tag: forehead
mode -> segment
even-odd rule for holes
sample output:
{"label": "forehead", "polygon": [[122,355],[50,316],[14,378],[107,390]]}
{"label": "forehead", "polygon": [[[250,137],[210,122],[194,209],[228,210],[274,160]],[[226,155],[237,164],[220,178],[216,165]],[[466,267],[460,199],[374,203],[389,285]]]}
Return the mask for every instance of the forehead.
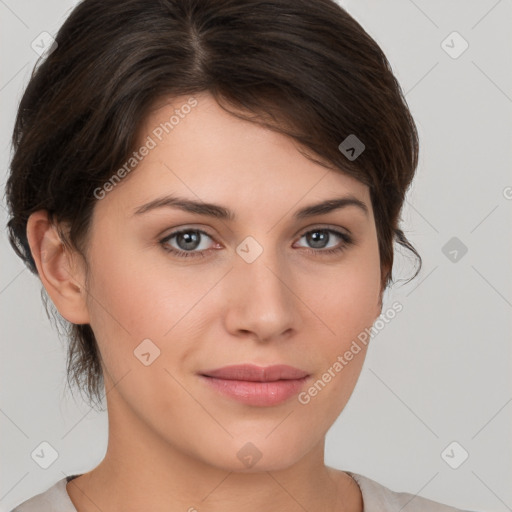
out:
{"label": "forehead", "polygon": [[103,203],[120,203],[127,209],[167,193],[174,193],[207,201],[233,205],[231,209],[246,208],[270,208],[276,205],[289,208],[299,201],[307,203],[346,193],[356,196],[371,208],[367,186],[345,173],[327,168],[306,158],[299,150],[297,142],[293,139],[255,123],[240,119],[225,111],[209,93],[202,93],[160,101],[149,113],[140,128],[134,166],[107,196]]}

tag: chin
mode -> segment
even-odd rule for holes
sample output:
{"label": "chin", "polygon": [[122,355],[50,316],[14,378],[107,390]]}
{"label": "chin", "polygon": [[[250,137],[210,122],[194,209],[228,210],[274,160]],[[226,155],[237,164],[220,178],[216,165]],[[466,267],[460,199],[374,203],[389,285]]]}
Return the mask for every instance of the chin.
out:
{"label": "chin", "polygon": [[218,451],[210,458],[210,464],[227,471],[239,473],[256,473],[268,471],[277,471],[284,470],[294,465],[306,455],[308,445],[314,446],[314,441],[309,442],[305,439],[299,440],[285,435],[277,436],[273,439],[268,438],[264,435],[254,436],[238,437],[233,439],[226,445],[217,445],[214,449]]}

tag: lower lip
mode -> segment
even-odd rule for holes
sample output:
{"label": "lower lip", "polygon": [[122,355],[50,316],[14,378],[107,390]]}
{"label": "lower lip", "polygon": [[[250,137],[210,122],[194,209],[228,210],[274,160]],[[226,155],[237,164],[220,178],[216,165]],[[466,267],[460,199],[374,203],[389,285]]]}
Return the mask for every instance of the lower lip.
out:
{"label": "lower lip", "polygon": [[248,405],[261,406],[270,406],[279,404],[298,394],[308,377],[299,379],[283,380],[267,382],[259,382],[232,380],[201,376],[202,379],[207,381],[212,387],[223,394]]}

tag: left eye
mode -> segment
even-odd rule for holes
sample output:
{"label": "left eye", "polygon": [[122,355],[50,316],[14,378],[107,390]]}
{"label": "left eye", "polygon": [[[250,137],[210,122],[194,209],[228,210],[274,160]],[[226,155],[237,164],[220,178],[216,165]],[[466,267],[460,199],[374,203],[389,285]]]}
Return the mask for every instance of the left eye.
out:
{"label": "left eye", "polygon": [[[311,244],[313,249],[319,249],[332,248],[333,246],[328,247],[325,245],[326,241],[330,241],[332,237],[332,234],[348,243],[350,239],[344,234],[331,229],[316,229],[303,234],[300,239],[305,238]],[[335,246],[338,244],[334,244],[334,248]]]}

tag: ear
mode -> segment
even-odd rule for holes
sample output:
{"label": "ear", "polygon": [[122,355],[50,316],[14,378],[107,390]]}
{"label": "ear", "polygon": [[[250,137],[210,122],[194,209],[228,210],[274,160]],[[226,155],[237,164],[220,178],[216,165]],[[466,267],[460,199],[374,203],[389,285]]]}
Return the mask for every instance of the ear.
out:
{"label": "ear", "polygon": [[40,210],[31,214],[27,223],[27,238],[41,281],[60,314],[68,321],[75,324],[89,324],[89,314],[86,305],[85,271],[76,253],[71,253],[63,243],[55,226],[49,221],[47,210]]}

